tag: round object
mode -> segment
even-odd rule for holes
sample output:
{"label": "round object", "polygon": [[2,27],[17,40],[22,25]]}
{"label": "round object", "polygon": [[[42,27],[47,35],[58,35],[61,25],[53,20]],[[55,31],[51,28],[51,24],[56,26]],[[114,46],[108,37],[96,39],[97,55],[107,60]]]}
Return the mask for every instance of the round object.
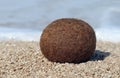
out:
{"label": "round object", "polygon": [[40,47],[43,54],[48,60],[55,62],[59,62],[63,63],[66,62],[73,63],[77,63],[84,62],[90,59],[91,55],[94,53],[96,46],[96,38],[95,33],[92,27],[87,23],[81,20],[72,18],[62,18],[64,19],[59,19],[54,21],[45,28],[41,36],[40,43]]}

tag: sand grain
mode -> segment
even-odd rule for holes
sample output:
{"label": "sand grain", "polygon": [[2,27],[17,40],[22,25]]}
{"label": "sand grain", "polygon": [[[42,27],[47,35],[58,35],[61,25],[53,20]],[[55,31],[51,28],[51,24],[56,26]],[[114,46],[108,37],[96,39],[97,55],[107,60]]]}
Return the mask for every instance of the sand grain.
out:
{"label": "sand grain", "polygon": [[92,57],[90,61],[83,63],[76,64],[70,63],[62,63],[62,64],[48,61],[42,54],[40,51],[38,42],[31,42],[13,41],[3,41],[1,42],[0,43],[0,78],[120,78],[120,43],[116,43],[106,42],[99,41],[97,44],[96,52]]}

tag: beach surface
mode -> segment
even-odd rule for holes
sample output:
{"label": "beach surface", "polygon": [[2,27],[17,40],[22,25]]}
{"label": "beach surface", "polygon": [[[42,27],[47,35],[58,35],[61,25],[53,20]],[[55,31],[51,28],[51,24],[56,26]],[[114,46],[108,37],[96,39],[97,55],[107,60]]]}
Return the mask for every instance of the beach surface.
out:
{"label": "beach surface", "polygon": [[42,54],[40,50],[39,43],[40,42],[24,41],[18,41],[11,40],[7,41],[1,41],[0,44],[0,78],[120,78],[120,43],[115,43],[103,41],[98,41],[97,44],[95,53],[94,53],[89,61],[82,63],[75,64],[73,63],[57,63],[48,61]]}

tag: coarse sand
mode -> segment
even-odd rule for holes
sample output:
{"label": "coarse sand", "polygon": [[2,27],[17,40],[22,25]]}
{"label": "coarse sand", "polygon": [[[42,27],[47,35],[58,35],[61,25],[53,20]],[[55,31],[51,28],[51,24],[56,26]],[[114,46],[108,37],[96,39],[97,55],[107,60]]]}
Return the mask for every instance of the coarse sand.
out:
{"label": "coarse sand", "polygon": [[82,63],[75,64],[73,63],[57,63],[48,61],[42,54],[39,47],[39,42],[35,42],[19,41],[9,40],[11,41],[1,41],[0,44],[0,78],[120,78],[120,43],[115,43],[103,41],[98,41],[97,44],[96,51],[89,61]]}

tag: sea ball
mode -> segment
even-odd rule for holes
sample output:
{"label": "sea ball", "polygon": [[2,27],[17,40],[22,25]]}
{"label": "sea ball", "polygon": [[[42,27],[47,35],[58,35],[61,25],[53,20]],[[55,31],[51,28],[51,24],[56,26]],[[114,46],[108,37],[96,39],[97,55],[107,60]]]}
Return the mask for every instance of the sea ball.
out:
{"label": "sea ball", "polygon": [[64,62],[73,63],[77,63],[84,62],[88,61],[91,57],[91,55],[95,52],[96,44],[96,37],[95,33],[93,29],[89,24],[84,21],[80,19],[72,18],[60,18],[62,19],[58,19],[49,24],[43,31],[43,32],[40,38],[40,46],[42,54],[50,61],[55,62],[66,63]]}

